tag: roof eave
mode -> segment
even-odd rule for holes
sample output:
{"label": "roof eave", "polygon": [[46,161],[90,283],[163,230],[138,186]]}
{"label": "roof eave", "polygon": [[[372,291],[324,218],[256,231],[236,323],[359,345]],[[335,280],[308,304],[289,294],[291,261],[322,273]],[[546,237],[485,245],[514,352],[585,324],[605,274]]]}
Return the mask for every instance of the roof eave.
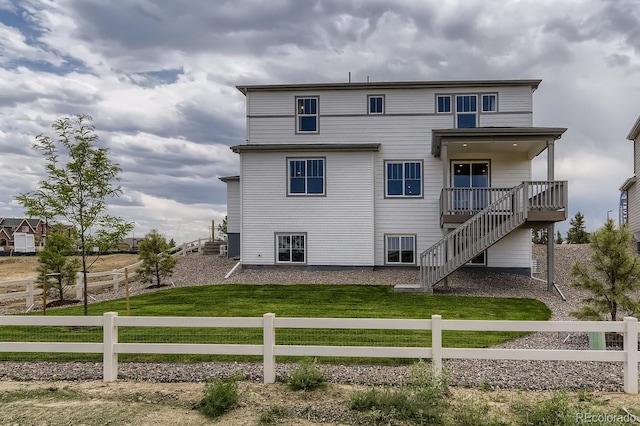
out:
{"label": "roof eave", "polygon": [[640,117],[639,115],[635,122],[628,135],[627,134],[627,139],[630,140],[635,141],[635,140],[638,136],[640,133]]}
{"label": "roof eave", "polygon": [[552,138],[555,140],[560,139],[563,134],[567,131],[567,128],[537,127],[481,127],[477,128],[459,128],[437,129],[432,129],[432,155],[436,157],[440,157],[442,138],[450,137],[469,138],[506,137],[531,137],[531,136]]}
{"label": "roof eave", "polygon": [[230,147],[235,153],[250,152],[280,152],[291,151],[302,152],[325,151],[332,151],[336,152],[340,151],[345,152],[355,152],[366,151],[375,152],[379,151],[381,143],[363,143],[361,144],[355,143],[353,144],[254,144],[238,145]]}
{"label": "roof eave", "polygon": [[625,180],[624,182],[619,189],[621,191],[626,191],[632,186],[635,184],[637,179],[636,176],[634,176]]}
{"label": "roof eave", "polygon": [[542,80],[538,79],[520,79],[518,80],[461,80],[439,81],[406,81],[384,82],[351,82],[317,83],[285,84],[259,85],[237,85],[236,88],[246,96],[251,91],[290,91],[313,90],[356,90],[367,89],[371,90],[382,89],[408,89],[431,88],[454,88],[477,87],[512,86],[530,86],[533,91],[537,89]]}

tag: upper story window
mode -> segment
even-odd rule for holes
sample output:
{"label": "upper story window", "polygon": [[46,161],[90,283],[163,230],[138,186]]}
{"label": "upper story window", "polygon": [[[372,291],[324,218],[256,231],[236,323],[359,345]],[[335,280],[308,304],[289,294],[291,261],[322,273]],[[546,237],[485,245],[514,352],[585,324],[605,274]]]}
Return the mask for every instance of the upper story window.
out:
{"label": "upper story window", "polygon": [[473,128],[477,127],[477,95],[456,95],[456,128]]}
{"label": "upper story window", "polygon": [[296,99],[297,108],[296,109],[296,131],[299,133],[318,133],[318,97],[301,97]]}
{"label": "upper story window", "polygon": [[313,159],[289,159],[288,164],[289,170],[288,195],[324,195],[325,180],[324,179],[324,158],[315,158]]}
{"label": "upper story window", "polygon": [[368,95],[368,113],[373,115],[378,114],[384,114],[384,96],[380,95]]}
{"label": "upper story window", "polygon": [[482,112],[497,112],[497,95],[495,94],[483,94],[482,97]]}
{"label": "upper story window", "polygon": [[422,184],[421,172],[422,170],[422,162],[386,162],[386,197],[418,197],[422,196],[421,188]]}
{"label": "upper story window", "polygon": [[27,233],[29,231],[29,227],[27,226],[22,226],[22,228],[21,232],[23,233]]}
{"label": "upper story window", "polygon": [[437,112],[440,113],[451,113],[451,95],[438,95],[436,99],[437,99]]}

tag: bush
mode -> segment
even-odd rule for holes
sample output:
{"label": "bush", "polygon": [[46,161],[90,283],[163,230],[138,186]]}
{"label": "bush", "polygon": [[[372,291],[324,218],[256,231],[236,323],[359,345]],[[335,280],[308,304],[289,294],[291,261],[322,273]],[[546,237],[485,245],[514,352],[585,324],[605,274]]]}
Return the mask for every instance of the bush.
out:
{"label": "bush", "polygon": [[351,394],[350,403],[351,409],[358,411],[367,411],[383,420],[412,420],[424,424],[443,424],[444,414],[447,408],[446,396],[448,392],[448,376],[444,374],[436,374],[432,369],[430,364],[419,362],[412,367],[410,377],[406,384],[397,389],[387,388],[380,390],[375,388],[365,391],[357,391]]}
{"label": "bush", "polygon": [[554,393],[552,397],[540,402],[527,402],[519,401],[514,404],[513,410],[517,417],[518,424],[523,425],[553,425],[557,426],[574,425],[576,421],[576,410],[569,402],[567,395],[561,392]]}
{"label": "bush", "polygon": [[326,371],[319,368],[316,361],[305,359],[299,363],[299,365],[293,370],[291,374],[286,380],[287,383],[292,390],[313,390],[322,387],[326,384],[327,378]]}
{"label": "bush", "polygon": [[204,396],[197,408],[206,416],[212,418],[218,417],[236,407],[239,401],[238,384],[239,376],[235,376],[225,379],[216,379],[206,384],[203,392]]}
{"label": "bush", "polygon": [[278,405],[273,405],[266,410],[262,412],[259,421],[259,425],[270,425],[277,424],[279,420],[284,419],[287,415],[286,409]]}

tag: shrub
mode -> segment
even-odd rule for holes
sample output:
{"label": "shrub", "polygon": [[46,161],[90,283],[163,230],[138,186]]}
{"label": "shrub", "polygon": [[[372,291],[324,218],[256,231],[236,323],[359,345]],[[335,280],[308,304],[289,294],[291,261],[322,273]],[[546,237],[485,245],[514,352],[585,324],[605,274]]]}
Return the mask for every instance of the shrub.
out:
{"label": "shrub", "polygon": [[312,361],[308,359],[305,359],[298,364],[286,381],[290,388],[294,390],[313,390],[322,387],[326,384],[327,378],[326,371],[319,368],[316,361]]}
{"label": "shrub", "polygon": [[574,425],[576,421],[576,410],[569,402],[567,395],[562,392],[554,393],[552,397],[539,402],[529,402],[519,401],[514,404],[513,410],[517,417],[518,424],[523,425],[553,425],[557,426]]}
{"label": "shrub", "polygon": [[278,421],[287,417],[286,409],[278,405],[273,405],[266,410],[262,412],[259,421],[259,425],[270,425],[277,424]]}
{"label": "shrub", "polygon": [[212,418],[216,418],[237,406],[239,400],[238,385],[239,376],[235,376],[225,379],[216,379],[206,384],[203,392],[204,396],[197,408],[206,416]]}
{"label": "shrub", "polygon": [[406,384],[396,389],[388,388],[381,390],[375,388],[365,391],[357,391],[351,394],[350,401],[350,408],[357,411],[368,411],[384,420],[396,419],[401,420],[412,420],[424,424],[442,424],[447,405],[445,397],[448,393],[448,376],[444,374],[435,374],[430,365],[420,361],[412,367],[410,377]]}

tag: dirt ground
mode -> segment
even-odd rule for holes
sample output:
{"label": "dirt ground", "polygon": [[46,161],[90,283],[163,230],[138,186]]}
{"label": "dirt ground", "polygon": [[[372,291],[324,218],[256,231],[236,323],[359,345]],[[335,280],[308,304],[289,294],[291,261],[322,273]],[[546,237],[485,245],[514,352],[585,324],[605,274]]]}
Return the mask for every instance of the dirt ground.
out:
{"label": "dirt ground", "polygon": [[[194,408],[202,398],[205,384],[199,383],[160,383],[126,382],[105,383],[99,381],[77,382],[26,382],[0,381],[0,424],[25,425],[37,424],[144,425],[250,425],[267,424],[290,425],[329,425],[376,424],[349,409],[349,395],[355,390],[364,388],[350,385],[329,384],[326,388],[309,392],[293,391],[283,384],[266,385],[257,383],[239,382],[240,405],[215,421],[206,418]],[[476,403],[488,402],[492,413],[505,413],[510,405],[519,398],[532,399],[548,398],[550,394],[541,392],[521,392],[489,391],[453,388],[451,398]],[[640,403],[636,395],[603,393],[585,395],[569,394],[576,401],[590,399],[594,410],[604,410],[608,413],[624,413],[623,409],[638,414]],[[266,413],[278,406],[279,417],[272,423],[265,422]],[[584,413],[592,412],[588,404]],[[503,416],[507,422],[513,420]]]}
{"label": "dirt ground", "polygon": [[[33,277],[37,275],[36,271],[38,260],[37,256],[2,256],[0,259],[0,281],[7,281],[16,280],[24,278]],[[132,264],[138,262],[138,255],[134,254],[110,254],[112,255],[94,256],[88,256],[88,264],[90,265],[95,261],[88,272],[97,272],[108,271],[124,267]]]}

